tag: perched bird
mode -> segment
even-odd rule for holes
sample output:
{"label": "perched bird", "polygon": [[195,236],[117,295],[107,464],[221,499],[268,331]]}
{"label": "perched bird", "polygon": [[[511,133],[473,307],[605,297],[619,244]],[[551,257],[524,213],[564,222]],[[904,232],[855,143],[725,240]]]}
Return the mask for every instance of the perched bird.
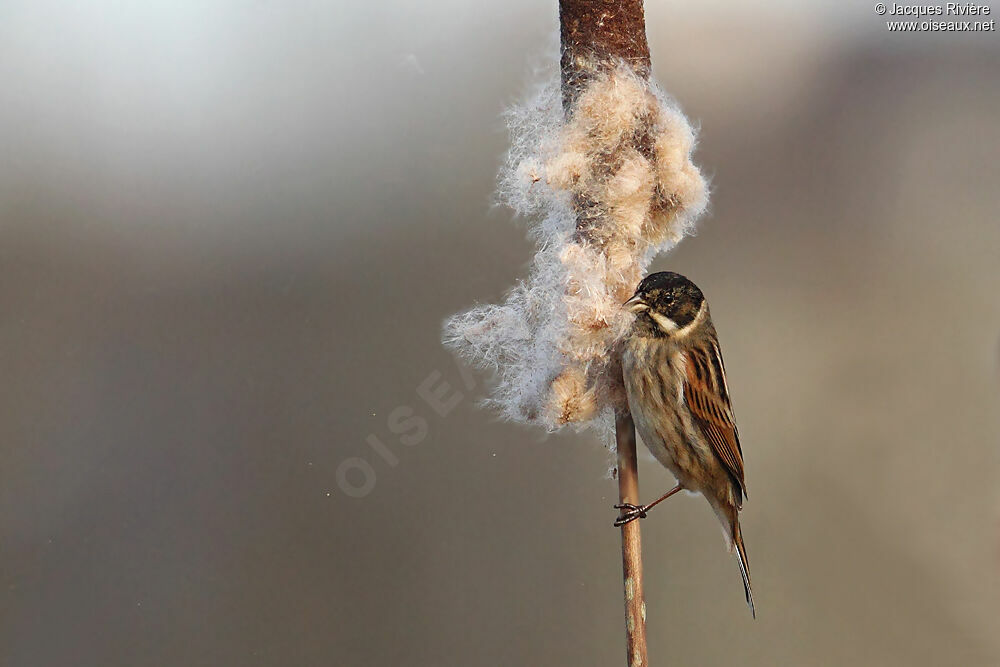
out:
{"label": "perched bird", "polygon": [[700,289],[684,276],[671,272],[653,273],[641,281],[633,297],[623,305],[637,315],[623,345],[622,362],[628,401],[639,435],[651,452],[678,480],[677,486],[652,503],[644,506],[616,505],[623,512],[614,525],[619,526],[645,516],[650,508],[681,490],[703,494],[722,523],[728,547],[737,551],[748,605],[755,616],[748,564],[738,516],[746,492],[743,459],[729,395],[722,355],[707,303]]}

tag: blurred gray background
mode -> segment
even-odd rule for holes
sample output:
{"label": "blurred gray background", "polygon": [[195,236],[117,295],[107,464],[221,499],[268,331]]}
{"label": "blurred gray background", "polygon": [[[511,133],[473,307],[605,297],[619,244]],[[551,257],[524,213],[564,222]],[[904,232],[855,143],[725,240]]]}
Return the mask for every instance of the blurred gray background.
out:
{"label": "blurred gray background", "polygon": [[[499,112],[526,92],[555,45],[556,1],[355,3],[249,0],[78,3],[14,0],[0,6],[0,664],[13,666],[222,665],[606,665],[624,662],[620,559],[607,449],[591,435],[545,435],[498,421],[475,405],[486,389],[480,376],[471,390],[439,341],[442,318],[477,301],[496,300],[525,270],[533,248],[506,210],[490,208],[494,180],[507,140]],[[689,274],[708,293],[723,343],[744,444],[750,499],[742,513],[760,616],[754,623],[744,605],[738,569],[704,500],[682,496],[662,506],[643,523],[651,659],[654,665],[1000,665],[1000,372],[1000,186],[1000,51],[996,34],[890,34],[870,3],[686,3],[649,0],[646,18],[656,76],[702,128],[698,161],[713,178],[712,209],[693,236],[655,265]],[[651,499],[672,481],[647,455],[640,464],[643,496]],[[407,446],[398,419],[425,419],[426,438]],[[421,396],[428,388],[457,402],[444,417]]]}

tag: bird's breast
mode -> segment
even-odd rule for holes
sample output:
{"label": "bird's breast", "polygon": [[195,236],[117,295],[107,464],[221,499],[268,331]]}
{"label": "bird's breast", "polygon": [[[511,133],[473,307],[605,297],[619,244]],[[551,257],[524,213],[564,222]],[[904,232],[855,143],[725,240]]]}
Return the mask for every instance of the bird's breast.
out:
{"label": "bird's breast", "polygon": [[623,367],[627,396],[639,436],[654,456],[673,473],[680,483],[691,489],[688,483],[693,468],[697,463],[684,435],[684,407],[682,403],[682,361],[674,346],[659,340],[638,339],[629,342],[623,353]]}

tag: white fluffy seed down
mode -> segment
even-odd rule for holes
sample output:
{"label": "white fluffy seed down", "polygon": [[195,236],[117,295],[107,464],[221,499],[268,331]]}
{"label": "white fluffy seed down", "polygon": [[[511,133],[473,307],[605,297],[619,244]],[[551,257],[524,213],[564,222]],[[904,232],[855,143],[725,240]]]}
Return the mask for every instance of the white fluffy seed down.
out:
{"label": "white fluffy seed down", "polygon": [[615,405],[623,399],[609,369],[614,360],[614,349],[632,319],[620,306],[633,292],[655,254],[675,246],[707,206],[707,185],[691,158],[696,136],[683,114],[654,86],[623,65],[581,89],[569,119],[564,119],[557,77],[531,100],[507,114],[513,143],[500,177],[499,199],[519,213],[538,220],[529,229],[538,246],[528,278],[510,291],[503,304],[479,306],[447,320],[444,341],[473,363],[496,372],[496,384],[489,402],[507,419],[557,429],[565,425],[609,427]]}

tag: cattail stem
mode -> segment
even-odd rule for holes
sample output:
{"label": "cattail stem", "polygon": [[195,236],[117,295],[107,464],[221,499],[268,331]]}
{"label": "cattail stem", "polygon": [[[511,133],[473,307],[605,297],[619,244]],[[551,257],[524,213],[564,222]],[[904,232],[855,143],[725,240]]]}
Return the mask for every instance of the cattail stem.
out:
{"label": "cattail stem", "polygon": [[[571,112],[577,95],[594,75],[615,67],[624,62],[643,78],[649,78],[650,62],[642,0],[560,0],[561,73],[563,106],[567,114]],[[645,621],[645,605],[639,520],[634,520],[622,526],[622,555],[625,601],[627,664],[631,667],[644,667],[648,666]],[[619,406],[616,419],[617,466],[620,502],[639,505],[635,426],[627,406]]]}
{"label": "cattail stem", "polygon": [[[644,667],[648,665],[646,635],[646,610],[644,594],[640,530],[640,520],[634,520],[622,526],[622,557],[625,600],[627,663],[630,667]],[[616,415],[617,465],[620,503],[640,504],[639,495],[635,429],[632,416],[627,409]]]}
{"label": "cattail stem", "polygon": [[583,88],[591,77],[603,68],[615,66],[618,61],[624,61],[640,76],[648,79],[650,72],[650,58],[645,29],[643,0],[560,0],[561,73],[562,77],[564,109],[569,110],[577,92]]}

